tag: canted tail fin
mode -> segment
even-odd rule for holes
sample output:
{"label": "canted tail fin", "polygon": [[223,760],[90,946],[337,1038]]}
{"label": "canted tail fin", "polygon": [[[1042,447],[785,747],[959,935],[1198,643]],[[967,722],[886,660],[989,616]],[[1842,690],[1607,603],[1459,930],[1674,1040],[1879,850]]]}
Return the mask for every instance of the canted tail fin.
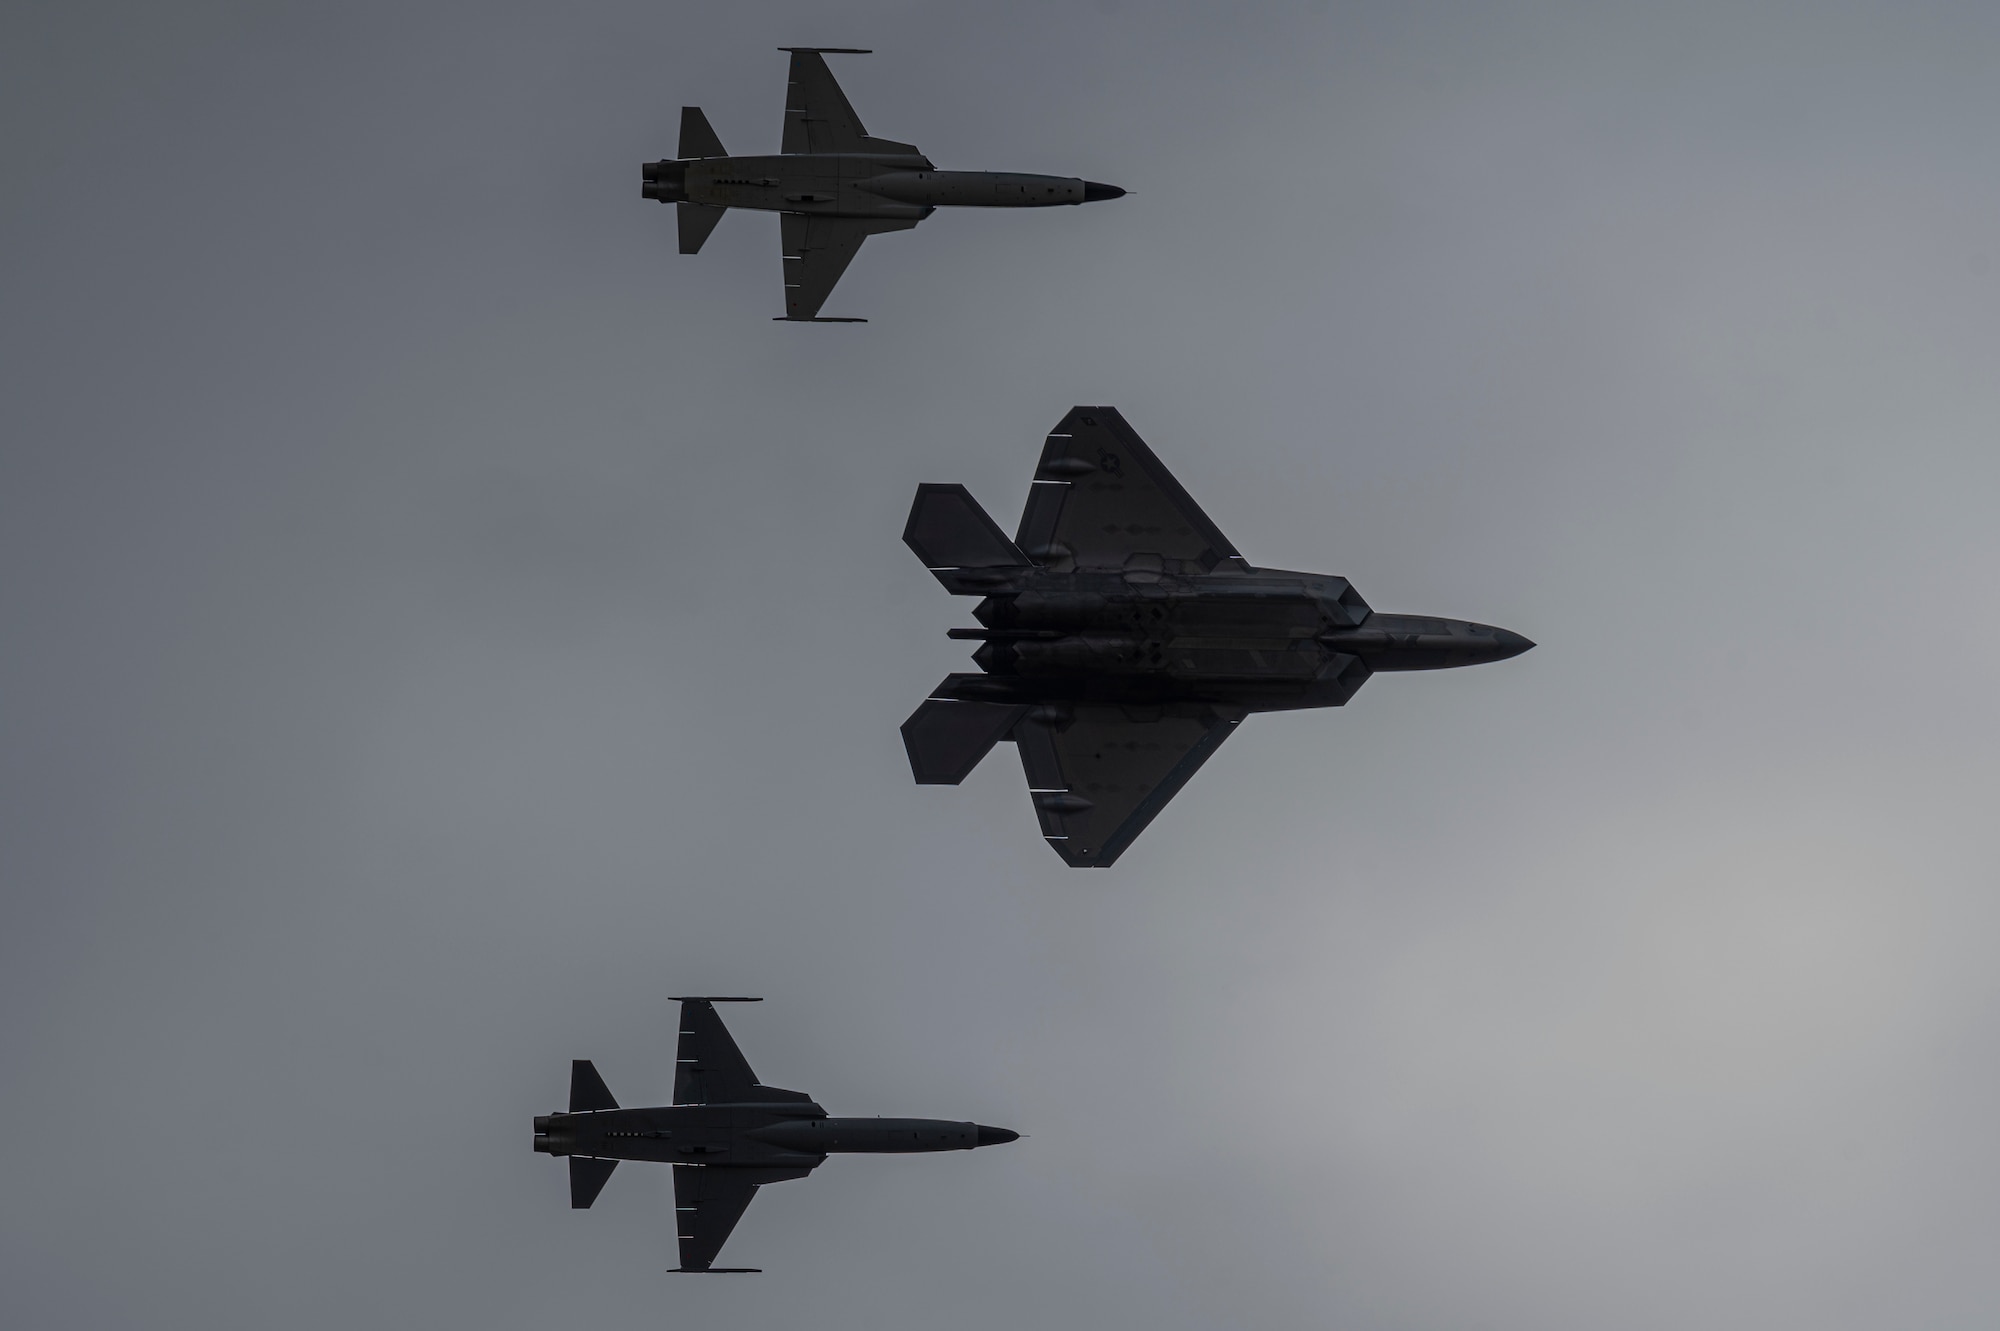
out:
{"label": "canted tail fin", "polygon": [[678,157],[684,159],[719,158],[729,156],[700,107],[683,107],[680,130]]}

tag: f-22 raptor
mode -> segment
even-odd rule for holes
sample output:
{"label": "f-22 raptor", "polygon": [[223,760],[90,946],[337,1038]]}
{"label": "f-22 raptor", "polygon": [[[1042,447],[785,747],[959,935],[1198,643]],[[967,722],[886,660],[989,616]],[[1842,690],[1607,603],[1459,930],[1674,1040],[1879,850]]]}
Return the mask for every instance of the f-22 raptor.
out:
{"label": "f-22 raptor", "polygon": [[983,673],[949,674],[901,728],[908,758],[919,784],[958,784],[1002,738],[1016,744],[1045,838],[1073,868],[1111,865],[1248,714],[1344,705],[1373,673],[1440,669],[1508,659],[1535,645],[1515,632],[1466,621],[1375,612],[1343,577],[1253,567],[1243,558],[1112,406],[1078,406],[1048,435],[1016,537],[1011,542],[962,485],[920,485],[903,540],[952,594],[983,597],[973,612],[981,628],[949,630],[949,637],[983,642],[973,657]]}
{"label": "f-22 raptor", "polygon": [[1121,198],[1121,188],[1078,178],[1010,173],[940,171],[912,144],[869,136],[829,70],[824,53],[868,53],[855,48],[791,48],[790,76],[780,155],[729,156],[699,107],[683,107],[677,158],[643,164],[642,197],[676,205],[680,253],[696,254],[729,207],[780,212],[786,322],[866,322],[855,318],[823,318],[817,313],[867,236],[913,228],[940,206],[1039,207]]}
{"label": "f-22 raptor", "polygon": [[571,1208],[591,1207],[621,1159],[673,1164],[681,1272],[754,1273],[755,1268],[716,1268],[712,1263],[760,1186],[806,1176],[833,1153],[908,1153],[971,1149],[1018,1140],[1015,1132],[970,1122],[912,1119],[831,1117],[805,1093],[761,1085],[717,1013],[714,1003],[762,1001],[743,997],[679,997],[682,1005],[672,1107],[621,1109],[590,1060],[573,1061],[568,1112],[534,1118],[535,1151],[569,1158]]}

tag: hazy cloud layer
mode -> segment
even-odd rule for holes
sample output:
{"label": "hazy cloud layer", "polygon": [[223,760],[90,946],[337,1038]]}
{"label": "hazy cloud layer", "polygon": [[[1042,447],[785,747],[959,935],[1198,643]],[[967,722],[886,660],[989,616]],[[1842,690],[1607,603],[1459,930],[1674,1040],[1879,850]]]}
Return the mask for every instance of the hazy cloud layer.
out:
{"label": "hazy cloud layer", "polygon": [[[0,808],[0,1090],[7,1108],[0,1311],[21,1327],[674,1326],[1304,1328],[1990,1328],[2000,1305],[1995,656],[2000,656],[2000,251],[2000,21],[1988,5],[1041,5],[921,6],[855,5],[24,6],[0,22],[0,110],[8,135],[0,454]],[[1116,403],[1252,561],[1348,575],[1375,606],[1503,623],[1542,645],[1503,666],[1372,681],[1345,711],[1251,720],[1114,871],[1069,872],[1042,844],[1009,753],[953,791],[912,786],[895,727],[964,652],[943,630],[969,621],[896,540],[915,484],[961,479],[1011,527],[1043,433],[1074,402]],[[668,1091],[674,992],[764,993],[731,1019],[758,1072],[845,1112],[975,1117],[1030,1136],[974,1155],[836,1162],[757,1201],[726,1254],[765,1277],[679,1281],[666,1170],[625,1169],[583,1216],[527,1131],[587,1055],[628,1103]],[[671,151],[679,106],[700,103],[732,149],[776,148],[785,43],[876,46],[836,67],[865,122],[953,167],[1067,172],[1132,188],[1121,202],[1027,214],[952,212],[869,245],[827,307],[867,326],[782,327],[776,221],[731,215],[698,258],[674,255],[671,212],[638,199],[638,163]]]}

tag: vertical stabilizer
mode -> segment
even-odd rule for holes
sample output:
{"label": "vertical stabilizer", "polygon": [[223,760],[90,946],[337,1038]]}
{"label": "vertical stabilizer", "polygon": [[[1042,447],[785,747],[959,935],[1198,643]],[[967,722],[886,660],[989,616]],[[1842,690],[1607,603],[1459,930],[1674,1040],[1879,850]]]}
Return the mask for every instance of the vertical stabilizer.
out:
{"label": "vertical stabilizer", "polygon": [[791,59],[781,152],[785,154],[816,153],[865,153],[920,157],[915,145],[869,136],[827,65],[824,54],[865,54],[870,52],[856,48],[784,47]]}

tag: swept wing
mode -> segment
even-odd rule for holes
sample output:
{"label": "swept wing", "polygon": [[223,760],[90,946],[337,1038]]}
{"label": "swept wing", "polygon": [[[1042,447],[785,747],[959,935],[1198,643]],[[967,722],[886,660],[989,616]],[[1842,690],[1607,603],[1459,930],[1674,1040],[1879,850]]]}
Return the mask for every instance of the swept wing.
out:
{"label": "swept wing", "polygon": [[1206,573],[1229,560],[1246,567],[1236,550],[1114,407],[1081,406],[1073,408],[1047,439],[1015,543],[1031,558],[1055,568],[1134,568],[1152,560],[1185,562]]}
{"label": "swept wing", "polygon": [[1231,733],[1242,716],[1206,705],[1183,705],[1144,708],[1092,705],[1037,710],[1018,722],[1013,732],[1042,829],[1052,846],[1071,867],[1108,867],[1119,857]]}
{"label": "swept wing", "polygon": [[721,1166],[694,1166],[677,1164],[673,1167],[680,1269],[685,1272],[716,1271],[712,1263],[750,1203],[758,1187],[769,1183],[807,1176],[816,1165],[772,1168],[744,1168]]}
{"label": "swept wing", "polygon": [[869,136],[824,60],[823,51],[860,54],[866,51],[829,48],[782,48],[792,53],[781,149],[786,154],[870,153],[889,155],[920,155],[915,145]]}
{"label": "swept wing", "polygon": [[780,214],[785,293],[785,320],[859,322],[863,320],[818,320],[818,312],[868,235],[913,228],[917,223],[915,219],[885,219],[790,213]]}
{"label": "swept wing", "polygon": [[747,1103],[769,1103],[779,1101],[806,1101],[811,1098],[803,1093],[761,1085],[715,1009],[715,999],[700,997],[680,998],[681,1011],[674,1091],[674,1104]]}

